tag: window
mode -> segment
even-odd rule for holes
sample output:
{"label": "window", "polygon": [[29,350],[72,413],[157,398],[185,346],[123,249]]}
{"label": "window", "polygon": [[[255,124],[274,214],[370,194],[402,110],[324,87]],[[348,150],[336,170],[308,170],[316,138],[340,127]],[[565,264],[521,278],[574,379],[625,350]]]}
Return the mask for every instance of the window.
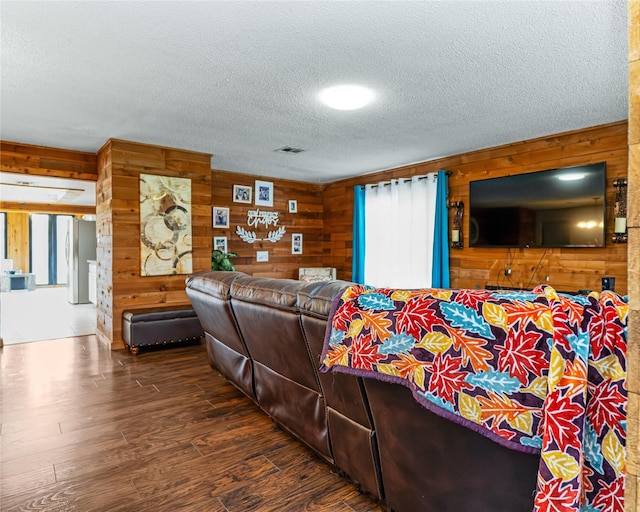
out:
{"label": "window", "polygon": [[449,288],[447,217],[446,201],[447,191],[447,171],[442,170],[428,175],[354,187],[354,221],[352,263],[352,280],[358,283],[379,287],[412,288],[439,287]]}
{"label": "window", "polygon": [[67,268],[68,264],[66,254],[67,239],[72,216],[66,215],[40,214],[30,214],[30,264],[31,272],[36,274],[36,285],[62,285],[67,283]]}
{"label": "window", "polygon": [[49,285],[49,215],[45,214],[32,214],[30,218],[30,268],[32,273],[36,273],[36,285]]}
{"label": "window", "polygon": [[389,183],[365,186],[365,228],[366,246],[365,269],[365,283],[378,287],[389,286],[403,288],[427,287],[431,285],[431,270],[436,197],[436,184],[433,178],[415,178],[408,180],[394,180]]}

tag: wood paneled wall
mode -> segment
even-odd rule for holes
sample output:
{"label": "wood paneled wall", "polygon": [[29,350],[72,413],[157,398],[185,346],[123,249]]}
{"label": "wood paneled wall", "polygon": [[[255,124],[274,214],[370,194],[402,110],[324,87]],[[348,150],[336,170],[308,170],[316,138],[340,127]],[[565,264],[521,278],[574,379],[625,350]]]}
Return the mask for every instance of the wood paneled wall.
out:
{"label": "wood paneled wall", "polygon": [[[138,187],[138,177],[141,172],[192,178],[194,253],[194,270],[209,269],[213,236],[227,236],[229,250],[241,255],[234,262],[238,270],[257,276],[296,278],[299,266],[336,266],[339,278],[349,280],[351,275],[353,185],[433,172],[445,168],[453,173],[449,180],[451,200],[463,200],[468,206],[468,183],[473,180],[602,161],[607,162],[607,238],[611,237],[614,194],[613,179],[627,175],[627,122],[620,122],[467,153],[324,185],[267,178],[210,169],[210,155],[114,140],[109,141],[96,155],[3,142],[1,146],[2,170],[88,179],[99,176],[97,191],[98,243],[98,329],[101,339],[116,348],[122,347],[121,314],[124,309],[166,303],[187,303],[184,287],[184,276],[140,277]],[[607,243],[607,247],[599,249],[551,249],[545,255],[543,249],[514,249],[510,280],[504,277],[505,249],[468,248],[468,209],[463,220],[464,250],[451,250],[452,286],[474,288],[490,285],[527,286],[545,282],[548,268],[549,283],[560,290],[599,289],[602,275],[616,277],[616,291],[627,293],[627,246]],[[233,203],[233,185],[253,186],[256,178],[274,182],[274,207],[261,209],[277,211],[288,233],[277,243],[262,241],[251,244],[244,243],[234,231],[239,224],[247,229],[247,210],[256,208],[253,204]],[[230,207],[230,229],[212,228],[212,206]],[[291,255],[291,233],[303,233],[303,255]],[[258,249],[269,251],[269,262],[255,262]],[[291,199],[297,200],[298,213],[289,213],[287,202]],[[254,231],[268,231],[261,226]]]}
{"label": "wood paneled wall", "polygon": [[13,268],[22,270],[25,273],[30,272],[29,242],[29,212],[7,211],[7,258],[13,260]]}
{"label": "wood paneled wall", "polygon": [[122,348],[122,314],[124,310],[171,304],[189,304],[185,291],[185,275],[141,277],[140,260],[139,175],[143,173],[191,179],[193,262],[193,271],[210,268],[211,236],[211,189],[210,154],[161,147],[111,139],[98,151],[97,216],[98,245],[97,250],[97,333],[100,340],[114,348]]}
{"label": "wood paneled wall", "polygon": [[[449,181],[449,198],[453,201],[461,200],[468,206],[469,181],[603,161],[607,163],[607,244],[605,248],[550,249],[545,253],[544,249],[512,249],[511,275],[507,278],[504,274],[504,260],[508,256],[506,248],[468,248],[468,209],[465,208],[463,223],[464,249],[451,249],[450,260],[452,288],[482,288],[488,285],[528,287],[547,282],[561,291],[576,291],[581,289],[600,290],[602,276],[616,277],[616,291],[627,294],[627,245],[610,243],[613,228],[614,178],[627,176],[627,125],[626,121],[491,148],[373,174],[326,185],[324,189],[324,228],[327,238],[324,248],[324,265],[338,268],[341,276],[351,277],[351,259],[353,204],[353,189],[355,185],[430,173],[442,169],[452,171]],[[454,214],[450,211],[450,227]]]}
{"label": "wood paneled wall", "polygon": [[[313,184],[288,180],[267,178],[223,171],[212,170],[212,206],[226,207],[230,208],[230,229],[211,229],[211,236],[226,236],[228,241],[228,250],[236,253],[240,256],[233,260],[237,270],[256,276],[298,279],[298,268],[322,266],[322,259],[324,240],[322,186]],[[233,202],[233,185],[241,185],[253,188],[256,179],[273,182],[274,186],[274,201],[273,208]],[[272,211],[280,213],[278,226],[266,226],[251,227],[247,225],[247,211],[257,209],[264,211]],[[268,241],[258,241],[251,244],[243,242],[235,230],[238,225],[246,230],[255,231],[258,238],[265,238],[268,231],[272,231],[284,225],[287,233],[276,243]],[[292,255],[292,233],[301,233],[303,237],[303,253],[299,255]],[[256,262],[256,251],[269,251],[269,262]],[[289,213],[288,200],[297,200],[297,213]]]}
{"label": "wood paneled wall", "polygon": [[97,155],[93,153],[54,148],[30,145],[4,141],[0,141],[0,171],[15,173],[78,179],[97,181]]}
{"label": "wood paneled wall", "polygon": [[42,213],[79,216],[86,215],[95,215],[96,208],[93,206],[75,205],[64,205],[37,203],[20,203],[0,201],[0,211],[14,211],[34,213]]}

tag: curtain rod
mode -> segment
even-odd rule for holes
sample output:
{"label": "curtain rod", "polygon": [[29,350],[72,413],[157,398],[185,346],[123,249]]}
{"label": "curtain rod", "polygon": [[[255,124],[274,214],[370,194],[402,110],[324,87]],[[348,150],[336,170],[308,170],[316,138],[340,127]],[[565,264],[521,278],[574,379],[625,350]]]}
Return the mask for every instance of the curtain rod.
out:
{"label": "curtain rod", "polygon": [[[388,180],[390,181],[381,182],[377,184],[375,184],[369,185],[373,188],[381,186],[390,186],[393,180]],[[432,176],[434,174],[437,179],[437,173],[429,173],[431,174],[420,176],[419,175],[418,180],[421,180],[426,179]],[[411,178],[397,178],[398,181],[409,181],[414,177],[409,177]],[[446,176],[450,176],[454,173],[451,171],[445,171]],[[361,185],[364,186],[366,185]]]}

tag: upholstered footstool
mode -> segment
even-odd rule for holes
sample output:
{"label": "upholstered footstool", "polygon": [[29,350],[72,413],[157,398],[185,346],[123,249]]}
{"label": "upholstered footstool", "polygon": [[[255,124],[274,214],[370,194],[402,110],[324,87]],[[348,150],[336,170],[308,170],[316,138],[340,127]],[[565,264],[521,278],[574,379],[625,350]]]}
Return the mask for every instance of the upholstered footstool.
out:
{"label": "upholstered footstool", "polygon": [[204,336],[202,327],[193,309],[189,305],[185,306],[172,306],[148,308],[136,310],[128,310],[123,312],[123,341],[133,355],[137,355],[140,347],[173,344],[183,342],[199,340]]}

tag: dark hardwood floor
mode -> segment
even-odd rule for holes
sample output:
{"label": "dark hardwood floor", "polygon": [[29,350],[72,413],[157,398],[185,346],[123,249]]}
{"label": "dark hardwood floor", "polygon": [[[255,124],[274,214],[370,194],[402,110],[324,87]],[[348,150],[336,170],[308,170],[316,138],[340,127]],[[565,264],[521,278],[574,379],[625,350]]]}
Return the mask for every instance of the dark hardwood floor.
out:
{"label": "dark hardwood floor", "polygon": [[209,512],[286,511],[374,512],[384,509],[365,496],[321,459],[281,430],[249,400],[209,367],[202,344],[145,352],[135,358],[124,351],[111,352],[92,336],[81,337],[0,347],[0,509],[4,512],[27,511],[75,512],[103,511],[116,512],[205,511]]}

